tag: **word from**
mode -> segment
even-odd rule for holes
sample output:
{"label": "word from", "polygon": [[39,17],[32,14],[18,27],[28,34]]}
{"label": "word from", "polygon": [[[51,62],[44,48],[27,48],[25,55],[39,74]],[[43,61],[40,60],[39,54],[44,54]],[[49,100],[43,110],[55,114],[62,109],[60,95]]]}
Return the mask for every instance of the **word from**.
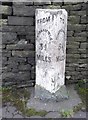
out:
{"label": "word from", "polygon": [[51,21],[50,20],[50,16],[48,17],[42,18],[37,20],[37,23],[41,23],[39,24],[43,23]]}
{"label": "word from", "polygon": [[47,33],[49,36],[50,40],[52,40],[51,34],[50,31],[47,30],[47,29],[43,29],[39,31],[37,37],[39,37],[39,35],[43,32]]}

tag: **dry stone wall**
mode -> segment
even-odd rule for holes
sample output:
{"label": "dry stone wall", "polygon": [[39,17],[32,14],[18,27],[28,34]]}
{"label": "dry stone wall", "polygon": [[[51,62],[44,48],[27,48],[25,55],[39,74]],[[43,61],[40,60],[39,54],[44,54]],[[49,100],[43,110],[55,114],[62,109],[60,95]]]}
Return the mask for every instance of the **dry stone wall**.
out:
{"label": "dry stone wall", "polygon": [[52,2],[40,2],[42,3],[34,2],[17,2],[19,3],[13,2],[1,2],[0,5],[0,16],[1,14],[0,23],[0,32],[2,32],[2,77],[3,85],[16,85],[23,86],[21,85],[33,86],[35,83],[35,74],[36,76],[35,69],[35,64],[36,66],[35,59],[35,13],[35,9],[38,8],[57,8],[66,9],[68,13],[67,42],[67,48],[66,67],[66,82],[69,83],[74,83],[78,81],[78,80],[82,80],[87,78],[87,73],[86,75],[87,70],[87,66],[86,62],[88,55],[87,57],[86,50],[86,46],[88,46],[87,39],[88,27],[88,23],[86,15],[87,3],[82,2],[76,3],[68,3],[62,2],[58,3]]}

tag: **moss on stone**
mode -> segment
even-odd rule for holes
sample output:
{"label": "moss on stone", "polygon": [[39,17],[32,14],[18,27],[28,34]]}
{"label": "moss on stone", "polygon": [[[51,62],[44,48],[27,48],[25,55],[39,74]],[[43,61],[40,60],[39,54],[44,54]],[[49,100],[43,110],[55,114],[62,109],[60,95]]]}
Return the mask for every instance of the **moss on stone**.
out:
{"label": "moss on stone", "polygon": [[84,105],[83,103],[79,103],[79,104],[73,107],[73,112],[75,113],[81,110]]}
{"label": "moss on stone", "polygon": [[26,112],[26,116],[28,116],[28,117],[36,115],[44,117],[42,116],[44,116],[48,113],[47,112],[43,110],[39,111],[37,111],[33,108],[29,108],[31,109],[27,109]]}

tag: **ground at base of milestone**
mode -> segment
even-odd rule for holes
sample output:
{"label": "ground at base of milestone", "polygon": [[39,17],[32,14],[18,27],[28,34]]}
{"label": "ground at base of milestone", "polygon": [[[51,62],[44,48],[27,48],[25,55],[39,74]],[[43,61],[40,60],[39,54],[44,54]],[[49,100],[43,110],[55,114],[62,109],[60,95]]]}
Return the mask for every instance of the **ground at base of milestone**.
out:
{"label": "ground at base of milestone", "polygon": [[[65,87],[67,87],[68,95],[69,93],[69,98],[66,100],[61,101],[59,102],[51,101],[47,101],[45,102],[38,99],[35,99],[34,96],[34,89],[35,91],[34,87],[27,88],[30,93],[31,93],[30,98],[27,102],[27,106],[30,110],[32,108],[37,111],[42,111],[42,110],[46,111],[46,114],[43,116],[35,114],[31,114],[30,117],[27,116],[22,114],[16,107],[17,106],[13,106],[10,102],[7,102],[4,106],[3,104],[2,111],[2,118],[62,118],[62,117],[66,118],[64,117],[73,118],[86,118],[86,113],[87,113],[85,109],[85,108],[80,109],[74,113],[71,113],[71,110],[73,110],[73,107],[78,105],[78,104],[82,103],[82,101],[74,88],[74,85],[69,85]],[[63,111],[62,113],[60,112]]]}

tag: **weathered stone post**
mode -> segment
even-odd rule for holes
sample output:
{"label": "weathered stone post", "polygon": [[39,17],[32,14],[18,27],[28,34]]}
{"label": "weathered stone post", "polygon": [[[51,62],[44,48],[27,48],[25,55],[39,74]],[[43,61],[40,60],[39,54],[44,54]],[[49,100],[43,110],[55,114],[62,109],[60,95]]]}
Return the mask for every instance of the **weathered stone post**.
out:
{"label": "weathered stone post", "polygon": [[65,69],[66,51],[66,45],[67,27],[67,14],[66,10],[62,9],[36,9],[36,80],[35,93],[35,97],[38,98],[45,100],[46,99],[51,99],[59,101],[59,100],[64,98],[68,98],[65,87]]}

